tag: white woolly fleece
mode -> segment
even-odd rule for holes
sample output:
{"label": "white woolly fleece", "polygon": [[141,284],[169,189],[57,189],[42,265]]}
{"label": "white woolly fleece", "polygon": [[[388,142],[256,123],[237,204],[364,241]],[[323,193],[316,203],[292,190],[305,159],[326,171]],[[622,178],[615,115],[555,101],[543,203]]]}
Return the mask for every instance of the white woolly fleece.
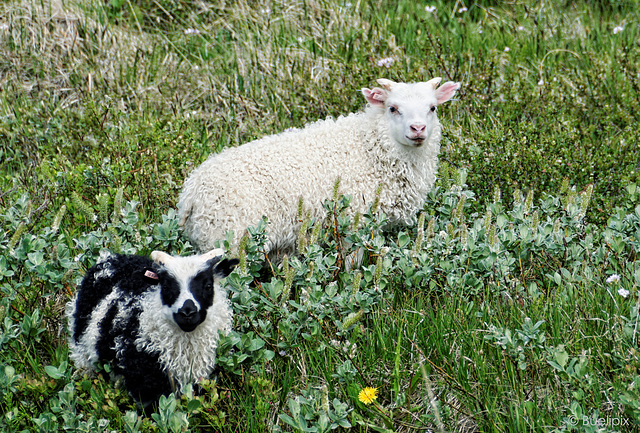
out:
{"label": "white woolly fleece", "polygon": [[[339,192],[353,197],[350,212],[365,212],[374,199],[376,190],[381,183],[380,209],[388,216],[391,223],[411,224],[435,181],[442,128],[432,107],[449,99],[460,86],[456,83],[445,83],[454,90],[442,96],[435,89],[440,79],[425,83],[405,84],[379,80],[385,89],[362,90],[370,104],[364,112],[315,122],[301,129],[270,136],[212,155],[188,177],[179,198],[178,211],[185,233],[200,252],[213,248],[215,241],[223,239],[227,230],[233,230],[236,246],[248,226],[256,226],[264,214],[271,222],[267,228],[271,250],[288,253],[294,250],[301,222],[297,215],[299,199],[303,199],[305,213],[316,219],[325,217],[323,202],[332,197],[334,184],[340,178]],[[426,124],[426,129],[418,146],[410,142]],[[389,114],[390,104],[394,105],[393,115]]]}
{"label": "white woolly fleece", "polygon": [[[69,356],[78,370],[85,371],[92,370],[94,365],[98,363],[99,359],[96,346],[100,337],[99,329],[99,325],[114,302],[122,296],[121,292],[116,285],[111,292],[99,303],[93,311],[85,331],[80,337],[77,344],[72,337],[68,339],[69,347]],[[77,291],[71,301],[67,303],[66,310],[66,315],[69,320],[69,326],[70,334],[72,335],[76,326],[74,318],[78,293]]]}
{"label": "white woolly fleece", "polygon": [[171,378],[175,379],[179,392],[184,392],[186,385],[190,383],[195,384],[200,378],[207,378],[214,369],[216,358],[216,351],[219,338],[219,332],[228,333],[232,324],[232,312],[226,291],[216,282],[214,286],[215,290],[214,303],[208,308],[206,320],[193,331],[188,333],[181,330],[175,322],[162,313],[162,302],[159,290],[148,292],[141,301],[143,311],[140,316],[140,334],[135,342],[137,350],[158,354],[160,363]]}

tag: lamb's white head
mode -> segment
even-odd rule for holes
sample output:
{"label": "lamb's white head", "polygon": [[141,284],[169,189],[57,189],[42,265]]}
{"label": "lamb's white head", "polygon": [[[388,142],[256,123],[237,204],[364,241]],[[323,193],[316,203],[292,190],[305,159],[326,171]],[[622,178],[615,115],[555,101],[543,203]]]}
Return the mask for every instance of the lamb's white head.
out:
{"label": "lamb's white head", "polygon": [[426,82],[412,83],[398,83],[385,79],[376,80],[382,87],[373,89],[363,88],[362,93],[372,107],[378,107],[385,110],[384,115],[388,121],[391,138],[401,145],[412,147],[419,147],[429,140],[430,136],[439,126],[436,112],[437,106],[451,99],[460,87],[460,83],[452,82],[446,82],[438,88],[441,78],[437,77]]}
{"label": "lamb's white head", "polygon": [[187,257],[173,256],[160,251],[154,251],[150,256],[159,266],[156,272],[151,272],[150,277],[156,280],[161,287],[162,313],[168,320],[172,320],[185,332],[190,332],[194,330],[206,319],[208,309],[214,303],[215,287],[219,279],[226,277],[238,263],[238,259],[223,259],[224,250],[216,249],[204,254]]}

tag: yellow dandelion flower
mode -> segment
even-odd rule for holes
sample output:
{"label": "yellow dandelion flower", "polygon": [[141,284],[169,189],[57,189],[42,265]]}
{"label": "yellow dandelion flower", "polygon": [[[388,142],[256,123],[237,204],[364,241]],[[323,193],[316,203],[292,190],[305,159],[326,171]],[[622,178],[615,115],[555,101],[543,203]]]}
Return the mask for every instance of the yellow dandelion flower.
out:
{"label": "yellow dandelion flower", "polygon": [[359,400],[363,403],[367,405],[372,403],[373,402],[377,399],[377,388],[371,387],[366,387],[362,390],[361,390],[358,396]]}

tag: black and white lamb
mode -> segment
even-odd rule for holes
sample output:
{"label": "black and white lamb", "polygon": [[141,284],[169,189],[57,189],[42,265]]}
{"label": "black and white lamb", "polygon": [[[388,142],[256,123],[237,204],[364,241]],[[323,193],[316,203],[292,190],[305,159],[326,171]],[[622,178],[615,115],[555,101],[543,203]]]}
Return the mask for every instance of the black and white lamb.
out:
{"label": "black and white lamb", "polygon": [[70,336],[70,356],[78,369],[91,370],[99,363],[110,363],[114,377],[122,377],[129,393],[145,410],[163,395],[183,392],[187,384],[196,384],[199,379],[208,377],[215,366],[216,350],[220,331],[227,332],[232,325],[232,312],[225,290],[218,280],[227,276],[237,264],[239,260],[222,258],[223,250],[217,249],[204,254],[188,257],[174,256],[155,250],[149,258],[140,256],[108,254],[101,256],[96,265],[88,270],[75,297],[66,305]]}

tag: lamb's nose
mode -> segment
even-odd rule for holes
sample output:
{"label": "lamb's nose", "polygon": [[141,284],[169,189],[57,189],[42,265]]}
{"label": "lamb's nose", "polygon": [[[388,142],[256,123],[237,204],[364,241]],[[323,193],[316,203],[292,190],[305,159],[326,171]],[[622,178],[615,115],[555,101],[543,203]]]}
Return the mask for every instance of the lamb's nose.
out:
{"label": "lamb's nose", "polygon": [[410,127],[411,130],[416,133],[421,133],[425,130],[426,126],[427,125],[421,124],[414,124],[410,125]]}
{"label": "lamb's nose", "polygon": [[182,316],[187,319],[192,317],[197,313],[197,309],[195,303],[191,300],[187,300],[179,310],[178,313]]}

